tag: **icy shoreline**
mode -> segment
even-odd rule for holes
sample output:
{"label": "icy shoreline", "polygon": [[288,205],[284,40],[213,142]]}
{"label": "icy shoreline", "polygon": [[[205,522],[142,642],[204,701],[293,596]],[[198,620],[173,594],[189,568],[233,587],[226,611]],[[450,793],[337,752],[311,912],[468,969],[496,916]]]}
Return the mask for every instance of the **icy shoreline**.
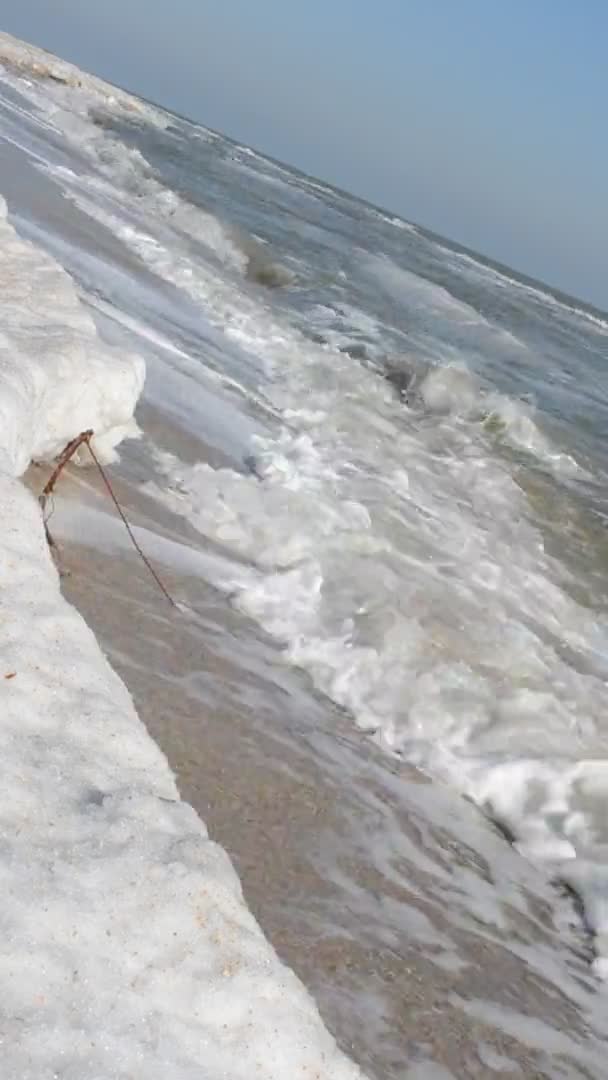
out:
{"label": "icy shoreline", "polygon": [[[587,822],[595,828],[594,817],[589,812],[592,798],[601,807],[605,758],[600,746],[592,746],[579,768],[580,753],[574,747],[575,774],[564,770],[562,751],[578,738],[578,723],[563,731],[556,771],[544,745],[541,747],[543,769],[540,778],[552,799],[545,803],[536,797],[536,753],[530,762],[526,755],[523,769],[507,771],[504,765],[520,756],[527,732],[535,746],[535,702],[547,713],[554,688],[565,684],[554,676],[547,696],[505,696],[504,686],[491,696],[508,704],[501,716],[490,712],[487,734],[483,730],[483,698],[474,698],[467,714],[454,693],[458,687],[450,683],[450,668],[438,670],[437,686],[448,691],[440,702],[431,678],[420,684],[417,718],[422,736],[443,720],[451,722],[456,754],[447,767],[428,769],[446,783],[429,786],[425,801],[417,790],[409,802],[401,775],[398,788],[389,785],[381,817],[382,827],[376,823],[361,846],[353,836],[349,843],[328,844],[333,857],[323,859],[320,877],[306,884],[297,857],[298,843],[303,842],[297,820],[292,821],[291,838],[283,831],[269,844],[266,830],[269,816],[280,821],[293,814],[295,785],[287,784],[284,806],[278,805],[276,775],[261,780],[258,768],[242,764],[242,746],[252,739],[253,710],[250,699],[234,704],[229,683],[239,687],[247,683],[244,659],[248,655],[250,629],[235,646],[234,678],[228,679],[223,664],[213,673],[206,665],[211,637],[196,641],[196,654],[185,648],[178,664],[180,649],[175,640],[185,631],[166,618],[167,639],[157,653],[150,648],[157,626],[146,636],[140,620],[142,609],[125,587],[129,566],[117,568],[114,549],[110,558],[101,558],[98,548],[104,544],[101,530],[96,527],[103,514],[92,527],[90,518],[83,525],[81,498],[75,500],[72,539],[77,545],[91,543],[96,552],[78,560],[70,567],[70,554],[66,551],[66,567],[75,569],[72,578],[65,581],[65,591],[102,643],[134,696],[143,718],[178,774],[181,791],[209,824],[212,833],[235,860],[248,901],[265,932],[304,982],[311,989],[325,1017],[342,1044],[374,1076],[401,1075],[407,1061],[416,1061],[416,1045],[411,1043],[427,1021],[428,1044],[422,1050],[464,1076],[466,1056],[483,1054],[477,1045],[479,1017],[488,1017],[488,1041],[523,1064],[524,1073],[533,1069],[524,1044],[540,1055],[558,1048],[603,1075],[604,1041],[600,1034],[605,1029],[599,990],[589,967],[589,943],[581,942],[578,917],[570,919],[571,902],[564,903],[549,883],[560,853],[552,846],[545,851],[540,842],[546,839],[547,833],[536,831],[536,819],[548,809],[561,831],[561,817],[553,815],[565,808],[566,835],[576,849],[577,859],[560,860],[562,868],[573,871],[572,887],[588,901],[585,913],[599,930],[606,921],[603,906],[604,883],[597,872],[604,861],[591,829],[585,834]],[[72,293],[72,279],[64,274],[65,305],[57,305],[56,298],[44,305],[46,277],[53,278],[60,293],[57,264],[50,260],[45,271],[39,248],[22,245],[19,275],[7,273],[4,297],[12,287],[9,315],[19,316],[7,324],[14,345],[7,345],[8,378],[0,385],[0,425],[7,416],[15,431],[5,466],[15,476],[31,457],[52,457],[74,433],[87,425],[106,431],[101,445],[96,446],[107,459],[120,439],[132,431],[132,410],[144,375],[138,358],[127,359],[129,351],[142,352],[148,362],[146,405],[161,405],[158,420],[152,426],[149,415],[141,410],[146,439],[143,445],[130,447],[115,475],[118,482],[130,476],[146,486],[138,491],[128,513],[143,500],[152,501],[151,476],[154,473],[158,489],[148,524],[152,526],[144,547],[155,560],[160,549],[147,546],[161,541],[154,530],[158,519],[175,516],[170,535],[187,536],[194,547],[186,549],[200,576],[217,584],[215,571],[204,563],[214,545],[227,555],[221,555],[229,580],[232,580],[231,545],[242,543],[246,557],[253,537],[270,551],[269,570],[296,549],[307,555],[307,565],[312,565],[319,554],[325,555],[315,531],[319,524],[328,523],[331,554],[333,505],[342,506],[326,487],[324,492],[316,481],[325,475],[331,484],[333,458],[331,453],[315,462],[314,452],[331,449],[332,432],[314,419],[335,411],[343,433],[347,417],[339,398],[361,404],[361,388],[379,405],[374,419],[391,420],[386,416],[386,385],[368,376],[362,381],[361,371],[352,365],[340,366],[341,327],[320,339],[326,340],[328,354],[317,352],[314,367],[302,368],[302,359],[313,359],[306,339],[285,334],[285,322],[271,320],[265,311],[260,322],[260,304],[251,305],[251,294],[236,271],[229,290],[220,288],[218,282],[224,281],[220,230],[208,233],[208,215],[197,212],[187,219],[194,229],[199,224],[209,258],[183,260],[183,249],[173,228],[182,226],[184,206],[170,188],[162,189],[144,170],[145,160],[112,136],[111,117],[131,110],[128,97],[72,68],[73,76],[55,78],[67,66],[51,57],[47,73],[36,69],[36,51],[25,45],[22,51],[32,56],[31,78],[27,76],[27,64],[13,68],[22,72],[14,79],[10,69],[5,83],[3,189],[11,208],[11,219],[21,234],[46,250],[73,274],[85,306],[81,307]],[[87,1044],[79,1039],[74,1060],[62,1057],[56,1071],[64,1079],[110,1075],[132,1076],[136,1059],[135,1075],[158,1075],[151,1070],[152,1061],[162,1075],[241,1075],[227,1053],[216,1067],[210,1057],[207,1042],[217,1045],[216,1032],[207,1034],[194,1014],[200,999],[196,996],[204,985],[209,994],[216,994],[205,974],[191,979],[192,991],[175,992],[175,1011],[185,1015],[187,1033],[181,1044],[177,1037],[171,1042],[175,1028],[172,1018],[165,1042],[158,1041],[152,1028],[165,1030],[168,1005],[161,992],[153,994],[163,977],[167,998],[174,994],[174,968],[180,968],[181,960],[168,947],[166,960],[151,959],[147,940],[148,907],[155,909],[156,900],[128,912],[129,954],[115,991],[107,992],[102,981],[106,1012],[120,1014],[115,1022],[121,1040],[123,1028],[140,1025],[138,1037],[146,1047],[140,1059],[129,1046],[117,1055],[110,1050],[99,1066],[99,1059],[85,1059]],[[187,894],[192,890],[189,883],[199,881],[190,864],[181,854],[181,841],[168,839],[172,829],[177,838],[190,829],[192,843],[208,850],[211,845],[201,836],[201,824],[196,816],[187,817],[183,805],[176,815],[163,819],[158,846],[144,850],[145,836],[158,833],[154,809],[175,811],[176,794],[161,754],[147,774],[137,772],[135,796],[143,808],[137,820],[150,818],[150,833],[122,812],[132,804],[115,788],[116,771],[124,770],[125,761],[116,753],[108,765],[108,786],[94,780],[72,788],[70,758],[68,751],[50,780],[64,787],[63,800],[69,799],[74,814],[88,815],[90,844],[111,853],[106,838],[113,844],[117,835],[121,843],[124,830],[127,845],[124,870],[116,871],[116,891],[102,887],[105,910],[95,908],[91,941],[96,946],[100,935],[113,931],[121,910],[127,910],[127,903],[116,900],[121,890],[126,897],[135,878],[129,876],[129,867],[172,864],[167,878],[159,879],[158,903],[169,907],[171,917],[174,903],[181,922],[191,927],[198,917],[192,904],[185,902],[177,877],[183,875]],[[492,547],[495,535],[505,544],[517,519],[512,508],[523,510],[521,499],[513,500],[513,490],[485,457],[468,455],[462,463],[456,455],[451,476],[443,464],[432,473],[425,472],[426,461],[417,457],[420,446],[401,438],[397,464],[407,466],[389,474],[400,512],[421,506],[436,540],[441,539],[441,521],[444,524],[447,543],[442,553],[454,557],[454,541],[490,536],[490,546],[477,548],[484,558],[469,559],[470,566],[464,566],[459,597],[473,599],[479,584],[478,571],[483,568],[486,586],[501,579],[491,576],[506,563],[499,556],[503,549]],[[394,678],[385,660],[391,660],[391,639],[393,643],[394,672],[404,669],[404,643],[414,640],[415,620],[406,621],[406,634],[386,638],[389,649],[375,635],[373,620],[368,620],[372,633],[366,650],[342,649],[342,641],[332,642],[329,650],[324,625],[308,654],[298,645],[289,655],[294,662],[292,671],[299,672],[298,658],[326,694],[346,707],[347,715],[365,719],[364,707],[389,706],[381,714],[390,720],[392,702],[399,701],[399,676]],[[296,430],[304,428],[304,438],[274,443],[257,441],[256,476],[241,473],[239,463],[252,433],[265,432],[263,413],[241,413],[236,399],[214,393],[216,373],[232,369],[229,362],[236,357],[235,341],[243,351],[236,359],[243,360],[255,391],[247,401],[254,400],[260,382],[260,401],[268,388],[263,376],[267,365],[284,374],[287,360],[294,364],[289,380],[284,380],[276,400],[279,414]],[[239,587],[239,595],[229,586],[230,604],[222,605],[218,617],[223,629],[225,617],[232,624],[235,610],[257,615],[266,632],[271,627],[269,616],[277,620],[277,641],[295,642],[289,625],[284,639],[279,619],[284,621],[294,608],[283,601],[311,597],[310,578],[301,577],[304,588],[297,591],[298,576],[274,575],[275,592],[255,587],[261,581],[253,581],[251,590]],[[448,420],[440,419],[439,424],[449,426],[452,410],[460,423],[481,407],[474,387],[466,378],[450,379],[458,369],[442,367],[422,388],[425,407],[439,416],[447,408]],[[449,798],[450,791],[464,789],[472,800],[482,804],[491,817],[498,817],[511,839],[533,842],[529,849],[520,847],[533,861],[520,860],[515,850],[486,840],[494,831],[484,820],[473,830],[474,841],[460,864],[458,851],[469,834],[467,817],[460,805]],[[334,912],[344,911],[344,941],[339,946],[340,964],[336,967],[334,946],[328,947],[315,913],[320,893],[324,894],[337,860],[334,858],[334,849],[344,858],[347,850],[361,855],[326,902],[330,936],[335,929]],[[329,595],[328,613],[353,606],[352,563],[344,563],[344,575],[335,576],[336,562],[326,564],[324,591]],[[497,623],[489,625],[470,611],[453,653],[462,656],[464,647],[481,641],[483,655],[491,655]],[[11,367],[17,334],[23,335],[22,312],[18,312],[23,279],[37,284],[29,286],[32,311],[42,316],[31,323],[35,333],[23,339],[20,363]],[[553,627],[562,625],[572,634],[581,623],[555,591],[550,592],[552,604],[536,610],[540,626],[546,625],[547,616],[559,616]],[[443,611],[418,608],[425,622],[421,641],[425,642],[424,663],[433,655],[435,636],[449,634],[450,624],[443,621]],[[531,664],[535,654],[517,651],[518,635],[512,633],[499,640],[499,665],[521,677],[520,659]],[[536,537],[518,532],[519,539],[509,547],[507,582],[513,575],[513,565],[531,566]],[[182,704],[182,716],[191,718],[181,741],[177,734],[180,689],[186,700],[193,670],[201,688],[201,711],[189,700]],[[354,441],[347,459],[367,451],[361,436],[371,429],[368,406],[359,411]],[[358,544],[357,529],[367,550],[366,519],[355,514],[357,499],[346,504],[348,514],[343,517]],[[286,913],[288,932],[282,920],[269,911],[272,880],[284,877],[287,893],[280,893],[279,905]],[[528,608],[542,594],[537,589],[548,581],[542,575],[523,579],[537,587],[510,605],[510,612]],[[46,709],[47,687],[53,687],[56,655],[45,637],[43,646],[54,660],[44,667],[39,698]],[[366,908],[359,898],[356,911],[350,910],[353,881],[370,867],[365,894],[370,906]],[[332,376],[338,375],[341,392],[331,398],[329,410],[321,398],[329,373],[324,360],[331,357]],[[263,800],[269,802],[257,819],[247,812],[249,788],[264,787]],[[382,953],[388,931],[390,940],[398,943],[398,965],[388,953],[380,979],[375,953]],[[382,553],[359,578],[382,588]],[[35,765],[42,769],[48,755],[38,716],[32,720],[32,736],[42,745]],[[196,934],[177,937],[184,958],[188,950],[219,946],[217,940],[197,944]],[[173,939],[169,919],[150,926],[160,948]],[[297,1076],[297,1065],[285,1060],[284,1069],[272,1072],[267,1053],[261,1059],[265,1075]],[[417,834],[411,845],[413,861],[400,862],[396,872],[390,852],[407,850],[410,827]],[[296,886],[303,909],[311,908],[294,932],[292,897]],[[0,687],[15,692],[19,678],[17,659],[4,673],[14,677],[3,683],[0,669]],[[39,852],[48,861],[43,864],[55,867],[50,826]],[[135,978],[135,988],[145,995],[140,1011],[122,991]],[[394,905],[393,883],[418,894],[411,905],[409,898]],[[252,1056],[242,1051],[238,1025],[229,1030],[237,1031],[238,1053],[243,1060],[244,1075],[251,1075]],[[148,106],[134,100],[134,107],[142,110],[141,122],[163,124],[163,114],[148,116]],[[61,520],[65,509],[57,502],[51,528],[54,536],[62,539]],[[212,809],[211,791],[217,773],[225,790],[218,799],[221,810]],[[259,700],[265,720],[269,703],[282,691],[269,688]],[[441,606],[445,605],[446,579],[438,579],[441,594],[430,588],[418,595],[432,598],[441,595]],[[348,775],[340,781],[339,791],[349,793],[359,782],[358,765],[355,767],[356,782]],[[405,572],[398,575],[402,589],[410,580],[416,581],[416,567],[409,561]],[[554,780],[566,776],[572,803],[563,800]],[[587,1017],[594,1016],[597,1045],[589,1052]],[[488,509],[505,527],[482,532]],[[100,964],[85,971],[93,1000]],[[430,884],[417,859],[426,860],[430,851],[434,884]],[[34,502],[28,516],[19,510],[18,519],[31,520],[39,530],[39,512]],[[326,722],[333,733],[334,714],[329,709],[314,719],[321,727]],[[133,710],[122,686],[121,704],[108,705],[108,711]],[[489,774],[487,750],[504,747],[504,759],[492,760]],[[83,313],[90,310],[97,321],[102,340],[92,337],[93,326]],[[429,740],[423,738],[415,748],[424,767]],[[29,1019],[29,1038],[37,1045],[36,1009]],[[209,729],[231,731],[218,739],[214,757]],[[512,436],[530,431],[518,421],[522,419],[515,410]],[[482,754],[472,762],[471,751],[474,750],[477,733],[482,732]],[[461,469],[457,490],[464,496],[460,505],[453,504],[454,478]],[[167,428],[170,413],[184,423],[186,431]],[[121,946],[113,953],[103,952],[108,967],[122,957]],[[40,1075],[40,1070],[30,1063],[31,1073],[23,1072],[21,1058],[15,1067],[15,1075]],[[232,756],[231,738],[236,749],[230,780],[227,783],[225,765]],[[207,369],[205,352],[210,345],[212,360],[220,360],[213,372]],[[473,520],[461,512],[473,495],[475,509]],[[253,1000],[260,984],[251,976],[252,993],[243,990],[242,997]],[[44,357],[44,371],[27,360],[30,353]],[[72,1000],[85,997],[77,977],[72,988]],[[282,747],[283,727],[286,722],[280,698],[279,746]],[[204,447],[190,442],[191,433],[204,432]],[[388,874],[388,882],[378,887],[377,864]],[[420,524],[426,518],[414,509],[416,529],[412,532],[420,538]],[[156,447],[171,449],[160,461],[149,451]],[[355,827],[361,829],[361,802],[357,793]],[[314,513],[307,502],[306,484],[314,488]],[[234,723],[241,704],[243,727],[236,736]],[[259,728],[254,738],[262,761],[266,744],[259,738]],[[231,969],[218,954],[217,962],[226,980]],[[311,388],[316,385],[319,410],[312,411]],[[88,753],[85,734],[79,734],[78,752]],[[369,986],[383,979],[383,993],[369,993]],[[332,997],[341,978],[342,992],[338,995],[339,1005],[333,1009]],[[44,482],[33,469],[33,489],[37,493]],[[505,1031],[517,1041],[511,1047],[501,1046]],[[104,340],[122,343],[119,353],[107,349]],[[98,375],[92,379],[83,380],[83,372],[93,365]],[[519,995],[515,1014],[510,1013],[513,987]],[[56,620],[56,604],[61,601],[53,594],[48,606]],[[4,250],[8,251],[15,235],[6,230]],[[373,619],[385,601],[368,605]],[[336,758],[342,771],[345,765],[342,743]],[[197,788],[187,786],[187,771],[193,771]],[[61,929],[60,938],[69,938],[74,928],[73,919],[67,930]],[[254,869],[244,862],[239,844],[245,847]],[[74,899],[73,912],[81,908],[86,912],[86,901]],[[130,747],[134,735],[127,730],[133,722],[123,718]],[[109,1031],[102,1006],[95,1015]],[[405,800],[407,810],[399,819],[395,809]],[[597,937],[598,953],[605,953],[605,938]],[[37,586],[30,589],[37,602],[44,594]],[[218,985],[230,996],[230,985],[218,978]],[[200,878],[205,879],[206,855],[202,856]],[[478,994],[477,1014],[471,1005],[471,994]],[[307,394],[308,411],[296,412]],[[79,954],[76,948],[74,970],[82,972],[83,964],[77,964]],[[533,441],[541,458],[546,444]],[[509,705],[523,706],[523,720]],[[156,983],[146,981],[152,968],[156,970]],[[317,821],[310,846],[316,852]],[[165,215],[178,207],[169,227]],[[192,531],[200,522],[203,542]],[[74,1030],[83,1031],[77,1010]],[[55,823],[55,803],[52,803],[48,817]],[[318,743],[309,759],[318,763]],[[369,762],[369,743],[365,741],[365,754],[360,757]],[[429,567],[428,547],[420,566]],[[569,703],[562,695],[558,716]],[[573,878],[578,866],[583,870],[580,882]],[[183,549],[173,548],[172,558],[180,558]],[[329,959],[324,983],[323,954]],[[70,485],[66,475],[60,486],[62,492]],[[130,625],[136,620],[138,630],[130,637]],[[460,752],[473,771],[465,772]],[[356,974],[344,957],[354,958]],[[432,290],[427,298],[431,304],[438,300]],[[48,905],[41,888],[39,905]],[[143,953],[148,958],[140,962],[133,952]],[[91,655],[101,662],[94,642]],[[565,685],[574,692],[577,686],[569,679]],[[88,699],[78,706],[82,711],[90,707]],[[472,720],[469,733],[461,720]],[[0,35],[0,55],[7,39]],[[394,266],[387,285],[394,286]],[[412,761],[411,745],[403,756]],[[194,421],[192,432],[186,422],[190,415]],[[601,958],[593,965],[601,975]],[[431,635],[428,633],[428,614],[432,616]],[[19,646],[18,657],[25,655],[25,645]],[[3,414],[3,395],[10,394]],[[579,713],[586,716],[588,698]],[[286,866],[281,852],[290,851]],[[401,737],[397,726],[387,731]],[[95,875],[105,863],[95,862]],[[295,718],[299,739],[301,718]],[[67,1034],[62,1044],[73,1047]],[[441,291],[439,300],[452,303]],[[534,1026],[539,1017],[547,1027]],[[449,712],[455,701],[460,712]],[[97,125],[105,117],[109,128]],[[361,504],[371,504],[364,492]],[[154,660],[157,683],[151,677]],[[441,965],[450,965],[449,978]],[[174,512],[181,508],[180,525]],[[330,736],[333,753],[338,743]],[[216,680],[214,698],[209,687]],[[585,845],[580,849],[577,841],[582,836]],[[210,454],[208,443],[217,437]],[[386,780],[383,764],[381,790]],[[10,47],[19,54],[19,42]],[[406,293],[412,284],[406,275]],[[389,412],[395,403],[387,397]],[[394,716],[400,716],[400,707],[392,710]],[[41,549],[41,558],[47,558],[46,548]],[[475,627],[481,627],[479,638],[474,634]],[[216,328],[213,334],[207,334],[208,326]],[[559,455],[557,465],[561,467],[564,456]],[[26,549],[16,537],[15,546]],[[21,1017],[24,1011],[9,1007]],[[541,739],[549,734],[545,724]],[[546,651],[540,661],[548,664]],[[528,790],[535,797],[527,803]],[[553,1064],[545,1064],[551,1076]],[[434,740],[439,750],[443,739]],[[582,1014],[571,1006],[576,1001]],[[403,823],[407,823],[405,837],[402,834]],[[198,751],[193,765],[193,747]],[[441,1023],[435,1023],[441,1008]],[[183,1002],[191,1003],[190,1014]],[[154,622],[154,600],[150,605]],[[170,794],[162,794],[169,783]],[[315,801],[318,789],[312,784]],[[532,641],[525,633],[523,643]],[[233,885],[240,898],[238,882]],[[501,729],[511,724],[502,737]],[[69,408],[65,394],[71,395]],[[199,1054],[194,1043],[199,1038]],[[454,616],[460,607],[452,606]],[[90,1026],[99,1028],[97,1019]],[[503,417],[506,426],[510,415]]]}
{"label": "icy shoreline", "polygon": [[138,717],[127,690],[105,660],[90,629],[60,594],[58,575],[47,547],[39,505],[18,479],[31,460],[51,460],[74,433],[92,426],[98,451],[107,461],[123,437],[136,433],[133,413],[145,377],[141,359],[119,355],[102,343],[66,272],[48,256],[18,237],[8,222],[2,201],[0,276],[0,503],[4,525],[0,563],[0,613],[4,782],[0,866],[4,896],[0,975],[3,1002],[4,1074],[21,1078],[162,1077],[337,1077],[362,1075],[342,1054],[322,1023],[314,1003],[293,974],[280,963],[243,901],[240,885],[225,852],[210,840],[194,809],[181,802],[169,766]]}

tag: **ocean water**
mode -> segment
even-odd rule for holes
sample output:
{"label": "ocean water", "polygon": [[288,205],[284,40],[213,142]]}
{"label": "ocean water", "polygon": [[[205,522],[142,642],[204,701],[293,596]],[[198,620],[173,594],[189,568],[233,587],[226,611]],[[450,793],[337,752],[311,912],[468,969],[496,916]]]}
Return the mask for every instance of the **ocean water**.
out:
{"label": "ocean water", "polygon": [[[364,759],[373,742],[388,758],[414,766],[432,782],[420,789],[419,814],[433,826],[446,791],[467,797],[495,824],[547,888],[557,921],[566,918],[562,884],[580,898],[579,922],[590,942],[589,970],[572,976],[571,996],[593,1014],[608,966],[608,696],[607,547],[608,315],[198,125],[152,106],[102,92],[84,77],[79,85],[29,75],[8,62],[1,77],[1,126],[6,156],[19,151],[61,196],[66,220],[56,220],[15,188],[5,192],[15,226],[64,262],[106,337],[146,356],[149,400],[185,434],[203,438],[210,452],[200,459],[148,438],[149,478],[141,478],[141,494],[186,522],[194,545],[217,558],[220,573],[209,559],[208,579],[229,604],[278,644],[283,658],[362,733],[358,751]],[[505,1030],[538,1050],[576,1056],[570,1045],[502,1013]],[[560,985],[558,956],[531,959],[531,946],[525,960]],[[494,1005],[468,1002],[469,1011],[485,1023],[499,1023]],[[70,217],[90,223],[92,243],[75,242]],[[121,267],[111,264],[102,239],[110,235],[125,253]],[[581,1072],[561,1068],[546,1075],[602,1075],[583,1054]],[[478,1075],[500,1073],[500,1055]]]}

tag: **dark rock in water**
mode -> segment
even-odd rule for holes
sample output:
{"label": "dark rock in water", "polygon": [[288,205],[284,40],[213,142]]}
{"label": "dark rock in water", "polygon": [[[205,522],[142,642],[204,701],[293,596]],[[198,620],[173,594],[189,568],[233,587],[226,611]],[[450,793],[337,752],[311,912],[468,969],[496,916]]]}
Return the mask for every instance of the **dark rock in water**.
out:
{"label": "dark rock in water", "polygon": [[404,366],[395,365],[388,363],[382,371],[383,376],[396,391],[399,397],[406,403],[408,403],[408,396],[413,388],[415,380],[415,373]]}
{"label": "dark rock in water", "polygon": [[259,257],[254,256],[249,259],[247,267],[246,276],[257,283],[270,288],[278,288],[286,286],[293,283],[294,277],[291,271],[277,263],[271,261],[267,261]]}
{"label": "dark rock in water", "polygon": [[430,361],[413,353],[409,353],[386,360],[379,372],[393,388],[402,402],[409,405],[418,397],[417,391],[422,381],[428,373],[430,366]]}
{"label": "dark rock in water", "polygon": [[105,110],[91,106],[88,111],[88,117],[95,126],[105,129],[112,127],[112,118]]}
{"label": "dark rock in water", "polygon": [[339,351],[353,358],[353,359],[364,360],[368,358],[366,347],[362,344],[351,343],[339,347]]}
{"label": "dark rock in water", "polygon": [[243,463],[249,473],[255,476],[259,480],[263,479],[259,471],[257,459],[253,454],[244,456]]}
{"label": "dark rock in water", "polygon": [[103,805],[104,800],[106,797],[107,793],[101,790],[95,788],[91,788],[85,792],[82,800],[85,805],[95,805],[99,806]]}

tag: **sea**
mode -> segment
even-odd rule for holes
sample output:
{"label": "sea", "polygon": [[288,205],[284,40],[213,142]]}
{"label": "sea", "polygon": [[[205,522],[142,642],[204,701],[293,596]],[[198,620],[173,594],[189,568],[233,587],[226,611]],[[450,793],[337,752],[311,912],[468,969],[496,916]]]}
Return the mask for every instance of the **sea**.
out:
{"label": "sea", "polygon": [[[242,783],[255,784],[249,740],[271,748],[286,816],[304,767],[329,786],[340,828],[306,825],[311,874],[288,862],[277,894],[256,870],[271,848],[268,875],[281,866],[282,831],[247,832],[247,815],[232,801],[229,827],[244,834],[231,853],[264,931],[312,990],[328,1026],[371,1077],[604,1077],[607,1045],[605,981],[608,970],[608,314],[219,133],[80,73],[78,69],[0,50],[0,182],[15,228],[66,266],[102,337],[144,357],[148,371],[137,450],[125,450],[123,483],[145,514],[149,544],[172,524],[199,559],[176,585],[182,605],[193,603],[198,577],[214,600],[199,637],[201,657],[221,636],[231,678],[216,665],[200,700],[222,715],[229,766],[251,770]],[[131,690],[147,661],[141,648],[136,663],[106,635],[105,648]],[[192,694],[201,665],[194,650],[170,679]],[[264,682],[238,697],[239,722],[226,737],[237,686],[249,686],[254,664],[264,665]],[[294,754],[307,757],[292,776]],[[191,745],[204,738],[191,724]]]}

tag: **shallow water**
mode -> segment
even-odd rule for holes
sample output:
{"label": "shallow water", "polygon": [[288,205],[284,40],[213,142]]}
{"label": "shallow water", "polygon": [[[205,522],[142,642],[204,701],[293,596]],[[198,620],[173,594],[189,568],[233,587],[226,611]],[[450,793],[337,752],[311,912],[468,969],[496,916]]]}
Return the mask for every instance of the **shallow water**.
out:
{"label": "shallow water", "polygon": [[[75,276],[104,336],[142,352],[148,365],[143,444],[127,452],[122,467],[125,497],[153,536],[170,535],[179,548],[158,549],[200,620],[177,632],[119,544],[100,521],[62,526],[87,552],[75,558],[67,588],[101,637],[179,775],[181,786],[234,856],[256,914],[283,954],[314,990],[331,1027],[374,1076],[403,1076],[404,1060],[451,1063],[456,1076],[507,1075],[510,1059],[529,1075],[602,1075],[603,995],[589,969],[591,954],[570,898],[550,883],[559,876],[582,894],[603,957],[606,821],[605,427],[608,326],[601,314],[468,255],[400,221],[211,133],[149,108],[133,117],[81,88],[22,82],[9,72],[1,106],[3,189],[18,228],[51,250]],[[458,791],[477,801],[529,857],[527,863]],[[102,598],[121,608],[140,630],[126,638]]]}

